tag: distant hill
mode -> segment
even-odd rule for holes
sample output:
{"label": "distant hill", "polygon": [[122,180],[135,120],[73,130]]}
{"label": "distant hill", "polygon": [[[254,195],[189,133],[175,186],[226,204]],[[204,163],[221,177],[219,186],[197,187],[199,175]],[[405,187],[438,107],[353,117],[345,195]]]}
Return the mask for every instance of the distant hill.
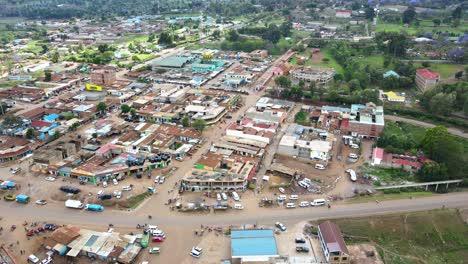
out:
{"label": "distant hill", "polygon": [[157,14],[158,12],[167,12],[173,10],[179,10],[190,12],[204,7],[204,3],[209,0],[0,0],[0,16],[5,16],[9,17],[16,16],[32,18],[65,18],[74,17],[123,15],[127,16],[143,14]]}

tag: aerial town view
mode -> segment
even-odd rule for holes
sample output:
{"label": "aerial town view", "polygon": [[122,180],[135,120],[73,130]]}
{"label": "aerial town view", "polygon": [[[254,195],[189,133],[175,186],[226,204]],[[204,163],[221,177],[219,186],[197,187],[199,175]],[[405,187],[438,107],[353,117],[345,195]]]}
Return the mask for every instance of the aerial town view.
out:
{"label": "aerial town view", "polygon": [[0,0],[0,264],[66,264],[71,263],[168,264],[468,264],[468,1],[457,0]]}

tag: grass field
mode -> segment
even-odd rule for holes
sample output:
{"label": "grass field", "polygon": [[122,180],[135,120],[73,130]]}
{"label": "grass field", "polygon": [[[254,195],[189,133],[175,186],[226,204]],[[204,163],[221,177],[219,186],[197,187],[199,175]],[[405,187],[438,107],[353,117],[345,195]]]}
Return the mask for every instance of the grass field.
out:
{"label": "grass field", "polygon": [[456,27],[447,24],[443,24],[437,27],[436,28],[431,20],[421,20],[419,26],[411,25],[407,27],[402,24],[388,23],[381,21],[378,22],[375,29],[376,32],[389,31],[395,32],[399,32],[403,30],[412,35],[416,34],[418,31],[427,32],[433,32],[437,31],[453,33],[458,35],[463,33],[468,30],[468,21],[461,21],[460,26]]}
{"label": "grass field", "polygon": [[[430,63],[430,67],[429,68],[434,71],[438,72],[441,74],[442,78],[453,78],[456,72],[463,71],[464,69],[464,65],[460,64],[437,63]],[[414,63],[415,68],[422,68],[422,67],[421,63]]]}
{"label": "grass field", "polygon": [[[445,263],[460,264],[465,263],[468,258],[468,227],[463,221],[456,210],[435,210],[429,211],[359,218],[332,220],[338,224],[347,238],[347,242],[351,243],[365,241],[369,241],[376,245],[380,255],[386,264],[434,264]],[[352,236],[356,236],[361,238],[355,240],[349,239]]]}
{"label": "grass field", "polygon": [[397,168],[381,168],[370,166],[368,167],[364,167],[364,172],[367,174],[373,175],[379,178],[379,182],[390,183],[408,181],[415,181],[414,175],[412,175],[408,172],[404,170]]}
{"label": "grass field", "polygon": [[433,196],[438,194],[431,192],[427,191],[413,191],[411,192],[402,192],[398,193],[384,194],[383,192],[379,192],[374,195],[370,196],[358,196],[347,201],[349,203],[356,203],[375,202],[375,200],[382,201],[405,199],[422,197]]}
{"label": "grass field", "polygon": [[343,74],[343,69],[333,57],[329,51],[330,50],[324,49],[322,50],[323,56],[323,58],[328,58],[329,60],[328,62],[324,62],[322,61],[315,63],[314,64],[314,65],[328,67],[335,69],[338,73]]}

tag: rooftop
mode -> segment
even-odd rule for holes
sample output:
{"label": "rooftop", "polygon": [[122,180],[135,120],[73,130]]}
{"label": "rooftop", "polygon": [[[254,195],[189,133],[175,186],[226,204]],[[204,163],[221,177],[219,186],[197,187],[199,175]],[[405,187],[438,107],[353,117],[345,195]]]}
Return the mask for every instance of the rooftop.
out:
{"label": "rooftop", "polygon": [[429,69],[416,69],[417,73],[422,76],[426,79],[435,79],[439,78],[440,74],[438,72],[434,72]]}
{"label": "rooftop", "polygon": [[340,230],[338,226],[330,221],[326,221],[318,225],[319,230],[328,249],[330,253],[337,252],[343,252],[347,254],[349,254],[349,252],[347,248]]}
{"label": "rooftop", "polygon": [[278,251],[276,241],[273,230],[231,230],[231,252],[233,258],[238,257],[262,257],[266,258],[266,260],[270,257],[274,257],[278,256]]}

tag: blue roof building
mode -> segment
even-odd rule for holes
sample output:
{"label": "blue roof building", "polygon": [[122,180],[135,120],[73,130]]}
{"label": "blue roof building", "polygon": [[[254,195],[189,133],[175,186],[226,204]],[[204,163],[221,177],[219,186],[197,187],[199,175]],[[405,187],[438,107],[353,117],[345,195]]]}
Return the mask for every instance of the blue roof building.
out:
{"label": "blue roof building", "polygon": [[255,230],[231,230],[231,252],[233,261],[240,261],[240,263],[247,262],[265,262],[272,258],[279,257],[276,241],[273,230],[266,229],[262,230],[253,229]]}
{"label": "blue roof building", "polygon": [[399,78],[400,76],[399,74],[392,70],[390,70],[386,72],[383,74],[384,79],[385,78],[391,76],[393,76]]}

